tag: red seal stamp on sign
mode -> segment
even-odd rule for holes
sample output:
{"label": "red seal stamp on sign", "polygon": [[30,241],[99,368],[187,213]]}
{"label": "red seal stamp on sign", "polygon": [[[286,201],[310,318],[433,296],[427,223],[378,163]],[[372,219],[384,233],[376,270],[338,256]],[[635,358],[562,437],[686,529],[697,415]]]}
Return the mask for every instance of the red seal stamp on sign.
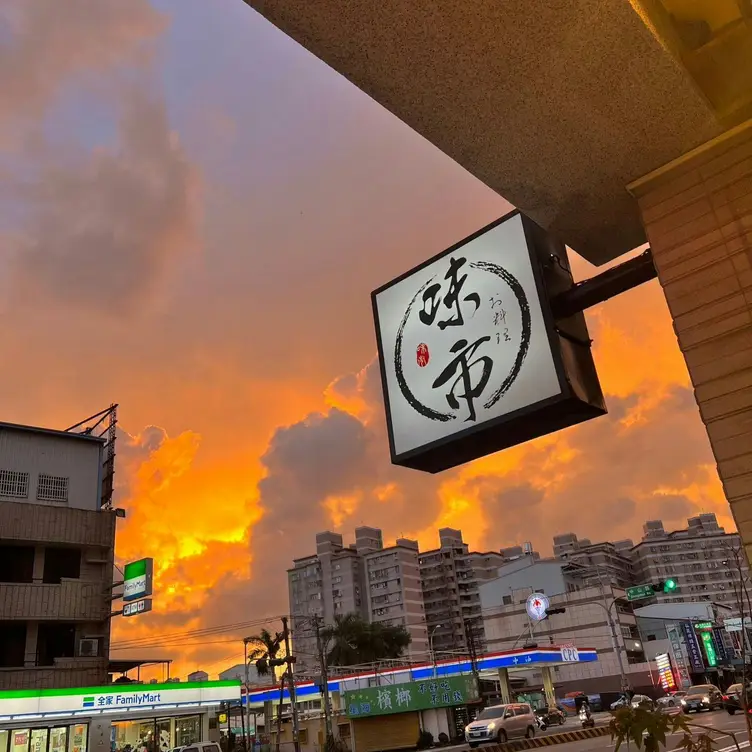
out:
{"label": "red seal stamp on sign", "polygon": [[422,343],[417,346],[416,353],[416,357],[417,363],[420,368],[424,367],[428,364],[430,357],[428,347],[425,343]]}

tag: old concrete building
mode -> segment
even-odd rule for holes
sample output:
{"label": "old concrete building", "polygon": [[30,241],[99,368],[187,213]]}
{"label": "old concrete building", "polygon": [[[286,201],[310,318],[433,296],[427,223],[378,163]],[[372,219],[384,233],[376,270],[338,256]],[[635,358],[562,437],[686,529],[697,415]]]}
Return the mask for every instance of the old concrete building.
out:
{"label": "old concrete building", "polygon": [[507,561],[524,557],[533,558],[538,556],[529,543],[499,551],[473,552],[464,541],[460,530],[442,527],[439,531],[439,548],[422,552],[420,556],[420,566],[427,627],[433,653],[440,657],[447,657],[454,654],[467,655],[472,651],[480,653],[485,647],[481,615],[481,606],[478,588],[481,583],[496,577],[498,568]]}
{"label": "old concrete building", "polygon": [[115,512],[101,509],[103,453],[104,440],[92,436],[0,423],[0,689],[91,686],[107,682],[115,527]]}
{"label": "old concrete building", "polygon": [[426,624],[417,541],[399,538],[393,546],[365,554],[368,589],[368,621],[405,627],[412,639],[407,652],[410,659],[425,660],[428,656],[428,636]]}
{"label": "old concrete building", "polygon": [[[658,520],[649,521],[644,526],[644,537],[632,550],[632,558],[635,564],[636,582],[651,582],[673,578],[677,581],[677,589],[669,594],[659,594],[657,600],[663,602],[681,603],[695,601],[710,601],[730,607],[736,613],[739,609],[734,583],[739,583],[740,574],[735,564],[734,551],[740,549],[742,545],[738,534],[725,532],[718,524],[715,514],[705,513],[688,519],[686,528],[669,532],[664,529],[662,521]],[[747,572],[746,561],[740,556],[740,562],[745,577]]]}
{"label": "old concrete building", "polygon": [[[651,686],[650,674],[632,606],[624,597],[624,591],[609,584],[602,587],[589,585],[581,579],[580,565],[552,560],[540,561],[516,561],[499,568],[499,577],[480,586],[480,594],[487,647],[490,652],[508,650],[532,643],[565,645],[570,644],[598,649],[598,663],[556,667],[554,679],[558,694],[578,690],[587,692],[620,691],[624,677],[633,688]],[[553,615],[533,625],[525,612],[527,597],[534,592],[544,593],[550,600],[551,608],[564,608],[566,612]],[[540,673],[532,670],[524,675],[528,686],[535,686],[543,681]]]}

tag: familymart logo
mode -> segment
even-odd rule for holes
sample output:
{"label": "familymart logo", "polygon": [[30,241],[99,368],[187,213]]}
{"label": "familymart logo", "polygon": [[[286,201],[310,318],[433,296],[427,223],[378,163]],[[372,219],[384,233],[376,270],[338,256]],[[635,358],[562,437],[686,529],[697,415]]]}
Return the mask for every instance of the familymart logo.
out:
{"label": "familymart logo", "polygon": [[125,694],[84,696],[82,705],[84,709],[94,708],[148,705],[158,704],[162,702],[161,697],[161,692],[148,692],[137,692]]}

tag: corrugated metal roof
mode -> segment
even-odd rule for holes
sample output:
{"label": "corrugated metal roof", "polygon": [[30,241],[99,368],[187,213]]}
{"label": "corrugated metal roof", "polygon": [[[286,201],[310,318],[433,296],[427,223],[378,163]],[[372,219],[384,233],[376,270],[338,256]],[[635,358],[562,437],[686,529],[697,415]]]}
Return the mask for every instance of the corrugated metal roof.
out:
{"label": "corrugated metal roof", "polygon": [[60,438],[76,439],[96,442],[102,444],[106,442],[105,438],[92,435],[69,432],[61,430],[17,424],[0,421],[0,430],[5,430],[36,433],[53,436]]}

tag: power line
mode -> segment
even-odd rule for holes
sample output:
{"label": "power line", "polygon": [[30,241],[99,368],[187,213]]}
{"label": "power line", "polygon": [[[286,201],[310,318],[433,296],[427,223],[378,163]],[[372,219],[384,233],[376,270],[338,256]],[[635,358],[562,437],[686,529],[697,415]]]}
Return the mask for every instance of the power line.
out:
{"label": "power line", "polygon": [[124,649],[128,647],[140,647],[146,643],[151,643],[158,639],[160,645],[164,645],[167,640],[171,640],[192,637],[205,637],[235,631],[243,630],[249,627],[264,625],[281,618],[280,616],[270,616],[259,619],[231,624],[217,625],[217,626],[158,635],[154,635],[115,642],[111,646],[116,646],[120,649]]}

